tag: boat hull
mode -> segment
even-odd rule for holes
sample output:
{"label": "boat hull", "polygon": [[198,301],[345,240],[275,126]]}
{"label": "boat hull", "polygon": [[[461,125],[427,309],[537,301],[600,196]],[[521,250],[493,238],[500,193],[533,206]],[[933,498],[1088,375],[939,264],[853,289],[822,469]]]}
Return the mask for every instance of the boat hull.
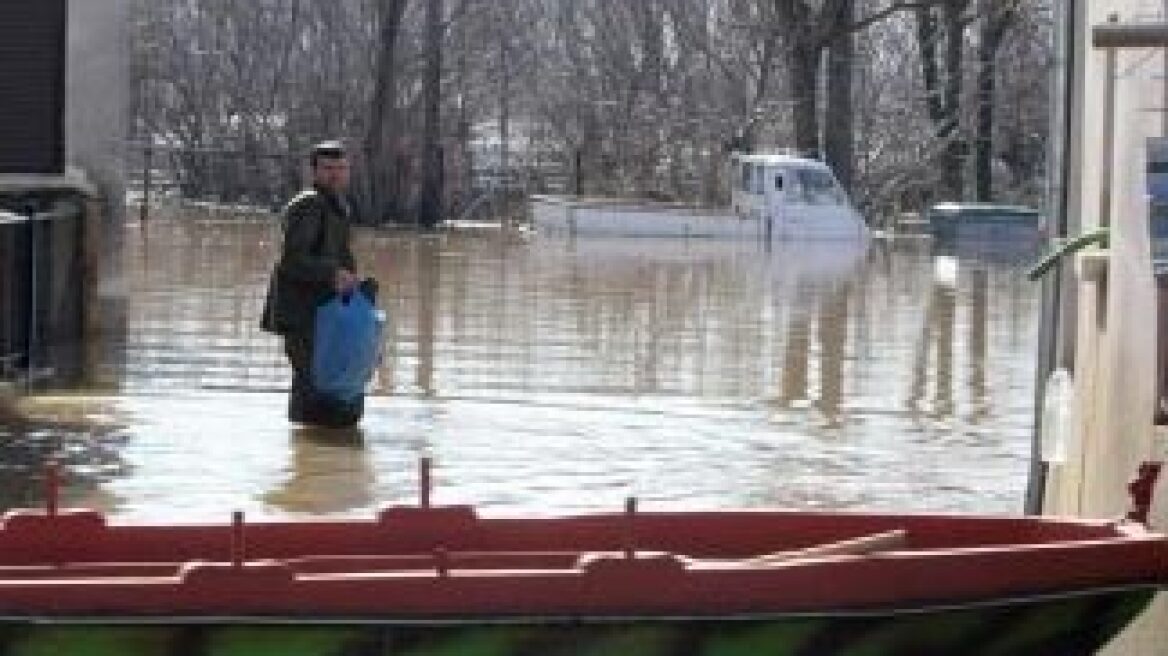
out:
{"label": "boat hull", "polygon": [[1152,587],[1134,586],[954,606],[851,613],[818,613],[698,618],[604,618],[558,617],[420,620],[257,618],[140,619],[80,618],[8,618],[0,622],[0,652],[7,654],[69,654],[73,656],[230,656],[382,656],[395,653],[416,656],[493,656],[539,654],[574,655],[815,656],[921,656],[934,654],[949,656],[1072,656],[1093,654],[1149,605],[1156,592]]}

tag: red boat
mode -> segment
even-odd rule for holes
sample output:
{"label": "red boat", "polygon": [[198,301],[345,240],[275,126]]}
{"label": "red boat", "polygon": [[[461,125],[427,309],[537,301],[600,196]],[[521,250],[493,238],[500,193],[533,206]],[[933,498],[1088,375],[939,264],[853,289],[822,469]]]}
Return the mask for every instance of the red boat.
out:
{"label": "red boat", "polygon": [[759,511],[721,512],[640,512],[632,502],[624,512],[545,519],[480,518],[471,507],[432,507],[425,486],[421,506],[388,508],[372,520],[245,523],[241,515],[225,525],[114,526],[92,511],[18,511],[7,514],[0,531],[0,646],[28,649],[56,645],[62,653],[265,653],[298,654],[526,654],[530,653],[695,654],[844,654],[862,644],[866,654],[1091,654],[1138,614],[1168,579],[1168,539],[1132,521],[1098,522],[1029,518]]}

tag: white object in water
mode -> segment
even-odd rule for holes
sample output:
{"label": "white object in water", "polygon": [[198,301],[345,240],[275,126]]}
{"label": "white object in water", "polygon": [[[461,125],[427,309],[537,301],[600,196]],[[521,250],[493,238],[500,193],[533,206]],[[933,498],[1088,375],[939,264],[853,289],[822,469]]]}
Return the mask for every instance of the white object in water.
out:
{"label": "white object in water", "polygon": [[1073,438],[1074,430],[1073,381],[1069,372],[1061,368],[1052,373],[1047,381],[1044,392],[1041,431],[1041,458],[1046,463],[1062,464],[1066,461],[1068,446]]}
{"label": "white object in water", "polygon": [[781,239],[855,239],[868,237],[868,229],[865,220],[851,204],[846,193],[827,164],[817,160],[780,154],[735,154],[732,159],[732,203],[735,213],[744,218],[759,222],[763,233]]}
{"label": "white object in water", "polygon": [[541,232],[553,234],[623,237],[684,237],[758,240],[764,236],[758,222],[743,220],[725,210],[706,209],[666,203],[608,198],[586,198],[544,195],[531,197],[530,201],[533,225]]}
{"label": "white object in water", "polygon": [[936,283],[950,287],[956,287],[957,283],[959,268],[959,264],[957,258],[950,256],[937,256],[934,261],[934,280]]}
{"label": "white object in water", "polygon": [[766,242],[783,239],[853,241],[868,239],[869,232],[865,221],[850,203],[846,194],[827,165],[817,160],[775,154],[735,154],[731,160],[732,204],[730,208],[714,209],[639,200],[561,196],[532,196],[531,201],[532,221],[543,232],[577,235],[635,237],[678,237],[740,239]]}

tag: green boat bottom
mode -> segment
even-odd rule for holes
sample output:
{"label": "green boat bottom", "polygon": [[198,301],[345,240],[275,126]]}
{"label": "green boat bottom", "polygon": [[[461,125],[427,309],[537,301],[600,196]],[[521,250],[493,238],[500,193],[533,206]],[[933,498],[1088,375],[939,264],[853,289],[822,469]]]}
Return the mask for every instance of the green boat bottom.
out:
{"label": "green boat bottom", "polygon": [[475,622],[409,622],[278,620],[260,622],[230,619],[189,621],[73,620],[6,618],[0,621],[0,654],[10,656],[589,656],[1072,656],[1093,654],[1144,610],[1156,593],[1153,588],[1139,587],[912,611],[878,613],[785,615],[761,617],[597,620],[577,618]]}

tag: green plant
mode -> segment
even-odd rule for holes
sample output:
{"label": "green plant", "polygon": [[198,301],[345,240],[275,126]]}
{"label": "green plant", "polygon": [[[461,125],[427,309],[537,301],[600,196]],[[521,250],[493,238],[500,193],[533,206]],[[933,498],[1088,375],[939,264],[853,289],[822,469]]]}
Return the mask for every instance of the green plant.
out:
{"label": "green plant", "polygon": [[1051,250],[1026,272],[1029,280],[1036,281],[1044,276],[1063,258],[1093,245],[1098,245],[1103,248],[1107,248],[1110,237],[1109,227],[1098,227],[1072,238],[1058,239],[1054,240]]}

